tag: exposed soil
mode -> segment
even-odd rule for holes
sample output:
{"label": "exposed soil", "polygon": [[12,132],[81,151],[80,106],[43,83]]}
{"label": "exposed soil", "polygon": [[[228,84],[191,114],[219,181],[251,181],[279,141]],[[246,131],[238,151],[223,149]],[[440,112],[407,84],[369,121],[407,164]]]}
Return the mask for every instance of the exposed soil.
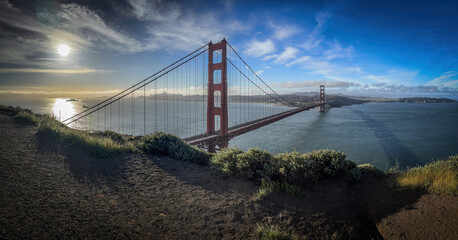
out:
{"label": "exposed soil", "polygon": [[458,198],[426,194],[422,195],[415,192],[392,192],[382,181],[371,176],[365,176],[354,186],[338,180],[321,182],[304,197],[294,197],[275,195],[260,201],[256,200],[257,188],[253,182],[232,178],[222,179],[209,168],[160,156],[136,154],[127,154],[107,159],[94,159],[79,148],[70,146],[57,140],[38,136],[36,132],[36,126],[20,124],[10,117],[0,113],[0,239],[31,238],[39,239],[86,238],[120,239],[131,238],[162,239],[240,239],[255,238],[256,225],[262,223],[276,224],[290,230],[302,239],[455,239],[458,235]]}

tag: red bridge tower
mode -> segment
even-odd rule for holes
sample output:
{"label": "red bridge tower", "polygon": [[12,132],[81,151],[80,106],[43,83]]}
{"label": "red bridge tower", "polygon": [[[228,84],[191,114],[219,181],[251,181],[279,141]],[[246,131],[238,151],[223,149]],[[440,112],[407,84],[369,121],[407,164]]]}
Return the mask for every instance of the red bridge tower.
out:
{"label": "red bridge tower", "polygon": [[[215,119],[218,115],[220,129],[219,130],[219,137],[216,143],[209,143],[207,146],[207,152],[215,152],[215,148],[217,145],[220,149],[228,147],[229,138],[228,131],[228,117],[227,94],[227,63],[226,59],[227,49],[226,50],[227,44],[225,38],[221,42],[214,44],[211,42],[209,43],[208,66],[208,83],[207,114],[207,129],[206,134],[211,134],[216,132],[215,127],[216,120]],[[221,53],[221,62],[215,62],[214,58],[214,54],[217,50]],[[218,106],[215,106],[215,93],[217,93],[217,102],[219,102]],[[220,70],[220,74],[216,73]],[[221,75],[221,79],[217,78]]]}
{"label": "red bridge tower", "polygon": [[325,112],[327,111],[327,107],[325,93],[325,87],[324,85],[320,85],[320,104],[323,104],[321,105],[320,106],[320,112]]}

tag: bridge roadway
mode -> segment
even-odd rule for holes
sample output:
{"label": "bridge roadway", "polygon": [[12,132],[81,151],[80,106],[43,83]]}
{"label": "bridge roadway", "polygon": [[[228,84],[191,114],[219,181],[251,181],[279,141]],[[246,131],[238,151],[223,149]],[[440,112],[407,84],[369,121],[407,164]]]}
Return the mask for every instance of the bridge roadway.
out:
{"label": "bridge roadway", "polygon": [[218,131],[213,132],[215,133],[198,135],[182,139],[186,142],[191,145],[201,146],[205,145],[209,143],[216,143],[223,138],[227,138],[224,140],[228,140],[235,137],[240,135],[254,130],[285,118],[303,111],[309,110],[313,108],[321,106],[327,103],[317,103],[309,106],[301,107],[270,116],[252,121],[231,127],[228,130],[228,136],[220,136]]}

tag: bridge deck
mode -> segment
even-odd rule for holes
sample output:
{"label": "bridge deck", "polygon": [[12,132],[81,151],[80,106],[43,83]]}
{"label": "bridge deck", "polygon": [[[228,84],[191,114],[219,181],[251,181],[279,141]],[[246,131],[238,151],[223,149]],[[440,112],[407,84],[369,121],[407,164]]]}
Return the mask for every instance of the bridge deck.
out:
{"label": "bridge deck", "polygon": [[[319,104],[314,104],[310,106],[302,107],[294,109],[274,115],[249,122],[242,124],[234,126],[228,129],[228,137],[229,139],[254,130],[272,123],[300,112],[308,110],[326,104],[324,103],[317,103]],[[184,138],[184,141],[191,145],[200,145],[215,142],[222,137],[219,135],[219,131],[214,132],[216,133],[197,135],[192,137]]]}

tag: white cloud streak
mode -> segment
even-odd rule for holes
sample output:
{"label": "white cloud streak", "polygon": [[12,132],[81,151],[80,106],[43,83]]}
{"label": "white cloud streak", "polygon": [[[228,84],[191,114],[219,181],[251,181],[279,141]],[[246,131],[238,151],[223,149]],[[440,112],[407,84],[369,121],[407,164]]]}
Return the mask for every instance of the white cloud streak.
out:
{"label": "white cloud streak", "polygon": [[449,71],[442,74],[438,77],[432,80],[425,84],[425,85],[430,86],[434,86],[451,87],[458,88],[458,72],[454,71]]}
{"label": "white cloud streak", "polygon": [[321,85],[325,85],[327,89],[328,88],[347,88],[359,86],[361,85],[353,82],[334,81],[324,80],[307,80],[309,81],[296,82],[290,81],[283,83],[280,84],[280,87],[285,88],[315,88],[320,86]]}
{"label": "white cloud streak", "polygon": [[101,70],[91,69],[46,69],[26,68],[0,68],[0,74],[9,73],[40,73],[61,74],[84,74],[98,72]]}
{"label": "white cloud streak", "polygon": [[298,49],[293,47],[286,47],[284,51],[279,55],[275,58],[274,63],[281,64],[282,64],[291,59],[295,57],[298,51]]}
{"label": "white cloud streak", "polygon": [[275,46],[272,40],[268,39],[264,41],[259,41],[255,39],[252,40],[252,41],[247,44],[244,53],[248,55],[249,56],[256,57],[260,57],[273,52],[275,51]]}

